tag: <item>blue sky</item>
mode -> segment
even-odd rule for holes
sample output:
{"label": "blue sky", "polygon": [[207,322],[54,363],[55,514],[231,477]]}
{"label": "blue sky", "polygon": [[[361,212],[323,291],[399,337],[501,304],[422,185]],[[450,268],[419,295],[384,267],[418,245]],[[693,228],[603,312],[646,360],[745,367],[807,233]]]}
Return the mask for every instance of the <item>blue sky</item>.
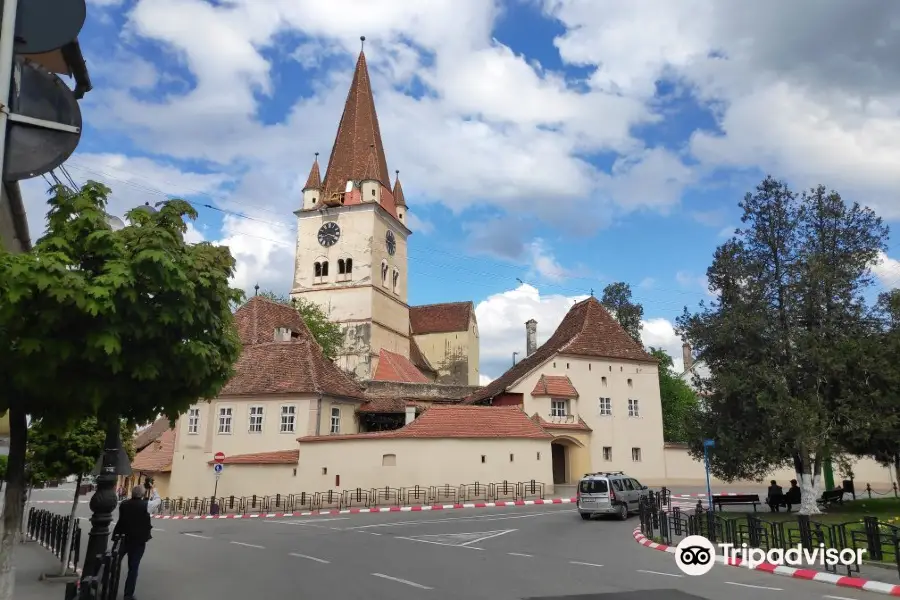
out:
{"label": "blue sky", "polygon": [[[900,35],[888,25],[898,14],[898,4],[874,2],[872,14],[857,15],[847,3],[798,1],[787,7],[773,0],[749,5],[729,0],[654,1],[572,0],[333,0],[326,4],[304,0],[88,0],[89,18],[80,38],[95,88],[82,102],[86,132],[67,169],[76,180],[103,179],[113,190],[112,212],[175,195],[194,201],[201,212],[191,236],[228,244],[239,260],[237,285],[287,291],[293,274],[294,211],[314,153],[329,154],[362,34],[367,36],[366,48],[390,171],[399,169],[412,215],[409,304],[474,300],[482,332],[482,374],[495,378],[524,346],[524,321],[534,316],[545,340],[572,302],[615,281],[627,281],[646,310],[645,343],[680,351],[670,324],[683,308],[710,297],[703,277],[713,252],[739,222],[738,200],[769,172],[800,189],[822,183],[875,208],[893,225],[900,212],[895,191],[900,183],[900,81],[892,64]],[[39,178],[24,185],[33,235],[40,235],[44,181]],[[899,265],[887,256],[876,272],[887,285],[900,276]]]}

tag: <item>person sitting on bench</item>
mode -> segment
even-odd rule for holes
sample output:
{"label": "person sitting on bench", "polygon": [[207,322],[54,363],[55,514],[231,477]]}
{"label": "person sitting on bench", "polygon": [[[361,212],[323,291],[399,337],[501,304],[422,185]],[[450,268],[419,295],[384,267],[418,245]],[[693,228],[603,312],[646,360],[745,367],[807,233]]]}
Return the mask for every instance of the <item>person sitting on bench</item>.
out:
{"label": "person sitting on bench", "polygon": [[792,506],[801,504],[801,491],[796,480],[791,480],[790,482],[791,486],[784,496],[784,501],[787,508],[787,512],[791,512]]}
{"label": "person sitting on bench", "polygon": [[779,507],[784,501],[784,496],[782,487],[777,484],[776,480],[771,480],[767,495],[767,502],[772,512],[779,512]]}

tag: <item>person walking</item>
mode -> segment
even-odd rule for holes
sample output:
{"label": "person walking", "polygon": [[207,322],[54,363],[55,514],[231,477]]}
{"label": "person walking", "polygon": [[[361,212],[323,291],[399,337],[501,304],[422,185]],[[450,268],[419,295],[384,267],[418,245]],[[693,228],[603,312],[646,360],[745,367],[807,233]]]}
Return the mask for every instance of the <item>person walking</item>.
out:
{"label": "person walking", "polygon": [[140,485],[133,487],[131,499],[120,503],[118,519],[113,532],[114,537],[121,535],[123,539],[122,552],[128,557],[128,573],[125,581],[124,592],[124,600],[136,600],[134,595],[140,563],[145,551],[147,542],[151,536],[152,525],[150,516],[145,503],[146,489]]}

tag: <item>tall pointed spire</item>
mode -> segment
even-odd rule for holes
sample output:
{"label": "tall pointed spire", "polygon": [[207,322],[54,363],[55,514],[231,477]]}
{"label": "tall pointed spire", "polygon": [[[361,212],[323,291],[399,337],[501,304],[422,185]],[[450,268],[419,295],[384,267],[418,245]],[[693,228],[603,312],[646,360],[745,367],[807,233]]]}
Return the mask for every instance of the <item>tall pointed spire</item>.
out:
{"label": "tall pointed spire", "polygon": [[319,153],[316,151],[314,162],[303,190],[316,189],[321,189],[322,185],[318,160]]}
{"label": "tall pointed spire", "polygon": [[396,206],[406,206],[405,198],[403,192],[399,177],[399,169],[394,173],[396,173],[396,177],[392,194]]}
{"label": "tall pointed spire", "polygon": [[333,193],[344,192],[347,181],[356,181],[364,179],[370,153],[374,148],[375,178],[386,187],[390,187],[390,179],[374,102],[365,54],[361,50],[358,60],[332,150],[323,184],[325,198],[329,198]]}

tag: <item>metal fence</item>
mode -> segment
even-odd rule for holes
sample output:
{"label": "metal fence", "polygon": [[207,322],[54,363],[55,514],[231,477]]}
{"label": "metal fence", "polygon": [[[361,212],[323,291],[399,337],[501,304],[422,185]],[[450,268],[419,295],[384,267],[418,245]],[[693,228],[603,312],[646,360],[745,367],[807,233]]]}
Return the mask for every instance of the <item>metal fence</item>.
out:
{"label": "metal fence", "polygon": [[[799,547],[810,550],[824,548],[859,550],[865,550],[864,559],[881,567],[894,567],[900,575],[900,527],[871,516],[840,523],[827,523],[818,521],[805,514],[783,520],[771,521],[754,514],[743,514],[729,518],[727,513],[716,513],[699,505],[689,514],[676,507],[667,510],[659,494],[652,494],[640,505],[640,524],[642,533],[649,539],[668,545],[676,545],[681,538],[693,535],[701,535],[716,544],[732,544],[736,549],[746,544],[748,548],[759,548],[765,551],[776,549],[786,550]],[[849,576],[853,576],[860,571],[860,565],[847,565],[841,568]],[[840,566],[823,561],[825,570],[836,574]]]}
{"label": "metal fence", "polygon": [[82,530],[80,524],[76,519],[71,542],[67,540],[71,519],[70,515],[63,515],[51,512],[45,509],[39,509],[31,507],[28,512],[27,527],[26,531],[29,538],[38,542],[49,550],[62,561],[65,555],[67,546],[70,550],[70,567],[77,570],[80,560],[81,536]]}
{"label": "metal fence", "polygon": [[249,514],[254,513],[312,511],[335,509],[385,507],[424,504],[511,501],[523,501],[545,498],[545,484],[532,480],[524,482],[477,482],[459,485],[445,484],[430,486],[417,486],[397,488],[387,487],[370,489],[358,488],[339,490],[330,490],[308,493],[266,495],[182,498],[164,498],[159,506],[158,514],[165,515]]}
{"label": "metal fence", "polygon": [[66,589],[66,600],[117,600],[120,584],[121,568],[124,554],[122,549],[123,537],[114,535],[111,548],[101,556],[96,574],[87,575],[76,584],[70,584]]}

